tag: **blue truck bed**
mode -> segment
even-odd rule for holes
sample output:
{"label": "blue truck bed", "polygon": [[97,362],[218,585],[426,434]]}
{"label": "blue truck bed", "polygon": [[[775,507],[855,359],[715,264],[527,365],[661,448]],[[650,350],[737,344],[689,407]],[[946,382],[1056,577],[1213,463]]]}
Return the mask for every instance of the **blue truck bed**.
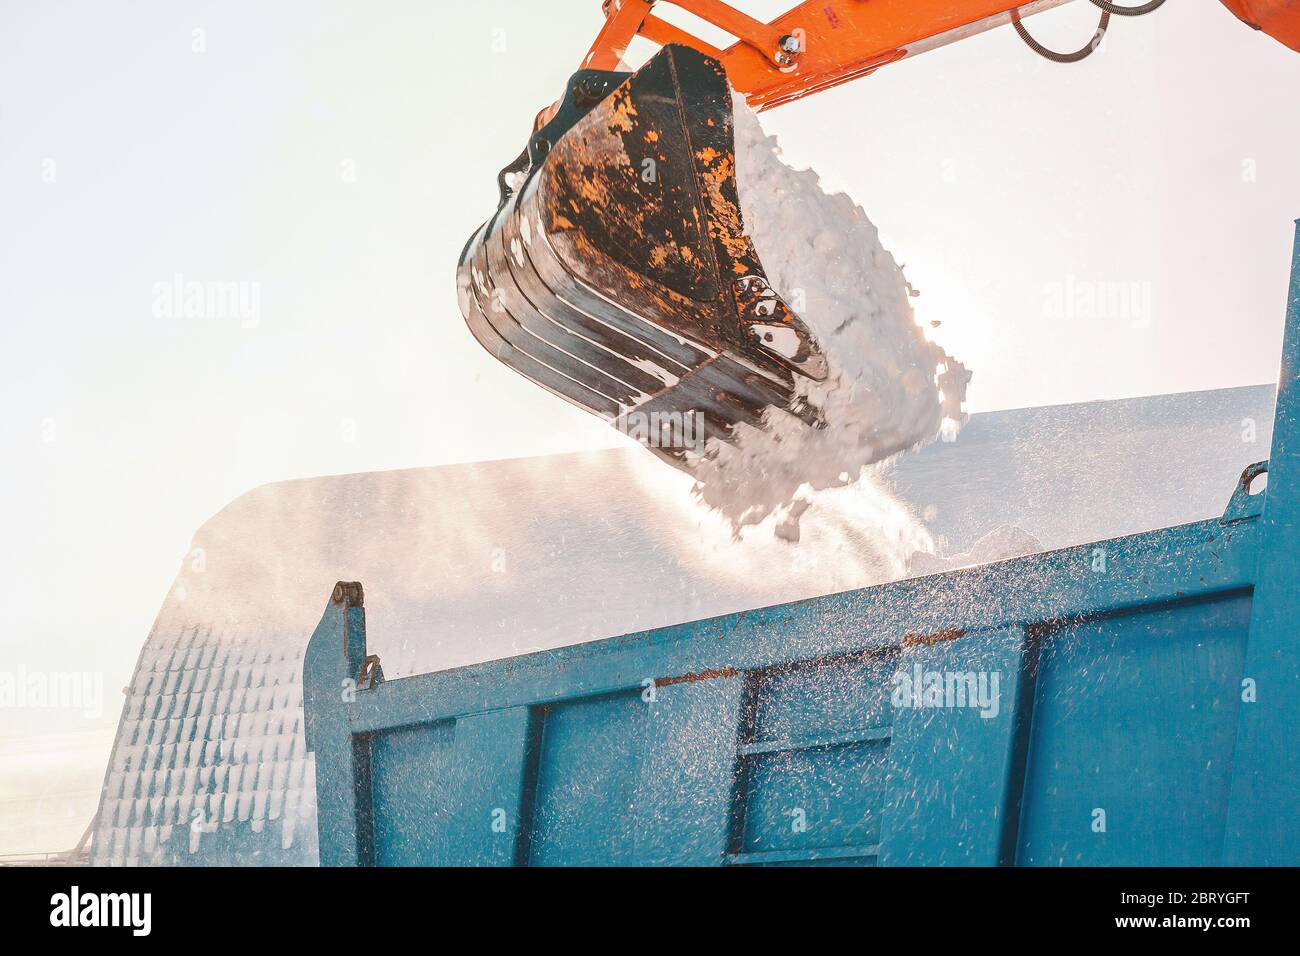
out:
{"label": "blue truck bed", "polygon": [[[368,656],[361,584],[338,584],[307,649],[303,677],[307,743],[315,753],[320,855],[324,865],[1000,865],[1227,865],[1300,863],[1300,755],[1294,745],[1300,726],[1300,404],[1300,238],[1297,234],[1271,460],[1246,469],[1221,518],[988,565],[432,674],[385,681],[377,659]],[[1115,475],[1118,494],[1141,475]]]}

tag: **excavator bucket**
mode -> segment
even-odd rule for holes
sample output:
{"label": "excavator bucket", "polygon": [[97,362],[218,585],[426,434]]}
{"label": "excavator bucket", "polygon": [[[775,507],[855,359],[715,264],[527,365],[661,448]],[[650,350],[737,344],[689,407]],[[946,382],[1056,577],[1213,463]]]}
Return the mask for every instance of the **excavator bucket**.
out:
{"label": "excavator bucket", "polygon": [[475,337],[494,356],[532,381],[624,430],[675,465],[686,465],[707,438],[729,439],[740,421],[759,426],[766,408],[786,409],[816,427],[816,412],[799,398],[798,377],[823,380],[828,368],[813,334],[772,289],[743,226],[736,184],[731,92],[720,62],[688,47],[669,44],[634,74],[587,70],[575,74],[548,122],[535,131],[520,159],[502,171],[500,209],[469,240],[458,264],[459,307]]}

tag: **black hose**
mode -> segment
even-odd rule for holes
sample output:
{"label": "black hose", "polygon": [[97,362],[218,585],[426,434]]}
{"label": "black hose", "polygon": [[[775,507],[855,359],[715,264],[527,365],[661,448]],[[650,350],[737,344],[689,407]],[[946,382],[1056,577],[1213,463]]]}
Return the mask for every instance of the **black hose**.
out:
{"label": "black hose", "polygon": [[1118,5],[1108,0],[1090,0],[1093,4],[1106,12],[1117,16],[1132,17],[1143,16],[1151,13],[1160,8],[1167,0],[1154,0],[1132,7]]}
{"label": "black hose", "polygon": [[[1045,47],[1032,37],[1022,23],[1018,9],[1011,11],[1011,21],[1016,31],[1024,42],[1035,52],[1051,61],[1064,64],[1075,63],[1087,58],[1098,48],[1108,28],[1111,12],[1103,7],[1100,22],[1096,32],[1091,41],[1079,50],[1069,53],[1061,53]],[[1104,0],[1092,0],[1100,6]],[[1152,0],[1158,6],[1163,0]]]}
{"label": "black hose", "polygon": [[1145,16],[1158,10],[1167,0],[1153,0],[1134,6],[1124,6],[1105,0],[1089,0],[1092,4],[1103,11],[1099,26],[1092,40],[1085,47],[1071,53],[1062,53],[1046,48],[1031,36],[1021,21],[1018,9],[1011,12],[1012,24],[1021,38],[1030,48],[1043,57],[1058,63],[1075,63],[1087,58],[1097,49],[1107,30],[1110,16],[1134,17]]}

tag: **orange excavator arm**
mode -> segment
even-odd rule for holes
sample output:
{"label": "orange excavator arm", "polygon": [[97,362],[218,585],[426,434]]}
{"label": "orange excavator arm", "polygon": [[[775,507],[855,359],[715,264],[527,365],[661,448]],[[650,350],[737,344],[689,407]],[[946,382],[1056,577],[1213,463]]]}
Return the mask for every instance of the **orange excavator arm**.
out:
{"label": "orange excavator arm", "polygon": [[[769,108],[864,76],[884,65],[1022,19],[1063,4],[1070,0],[1037,0],[1019,4],[1001,0],[805,0],[769,23],[756,20],[721,0],[664,0],[735,36],[736,42],[722,50],[653,14],[654,0],[605,0],[606,21],[582,65],[587,69],[616,70],[632,38],[639,35],[658,44],[679,43],[721,60],[732,86],[756,108]],[[1300,0],[1222,0],[1234,15],[1300,52]],[[1131,16],[1156,9],[1163,0],[1128,6],[1093,0],[1103,11],[1102,35],[1109,15]]]}
{"label": "orange excavator arm", "polygon": [[1265,32],[1293,50],[1300,52],[1300,3],[1295,0],[1221,0],[1241,20],[1256,29]]}

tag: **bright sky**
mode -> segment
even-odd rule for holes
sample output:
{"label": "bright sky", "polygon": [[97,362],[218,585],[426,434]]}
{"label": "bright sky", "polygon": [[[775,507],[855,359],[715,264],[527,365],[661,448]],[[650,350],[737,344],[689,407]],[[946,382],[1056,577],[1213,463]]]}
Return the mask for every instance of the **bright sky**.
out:
{"label": "bright sky", "polygon": [[[277,479],[568,451],[618,443],[615,433],[495,364],[468,335],[455,304],[454,265],[467,235],[495,208],[495,172],[519,152],[536,111],[556,97],[600,23],[600,0],[370,0],[6,3],[0,17],[0,381],[5,548],[0,560],[7,619],[0,642],[5,667],[102,673],[108,697],[98,717],[70,711],[0,709],[0,851],[71,843],[89,817],[124,683],[196,526],[242,492]],[[813,165],[862,203],[920,291],[919,319],[943,323],[933,336],[974,370],[970,409],[979,410],[1250,384],[1275,380],[1293,218],[1300,214],[1300,129],[1289,100],[1300,86],[1300,57],[1244,27],[1217,4],[1178,2],[1145,19],[1116,21],[1100,55],[1072,68],[1041,61],[1006,29],[886,69],[876,76],[764,115],[793,161]],[[5,775],[36,773],[42,733],[92,755],[93,773],[50,786],[73,802],[64,823],[16,830],[3,820],[33,809],[5,791]],[[238,283],[256,299],[256,318],[184,318],[159,298],[175,279]],[[1081,2],[1030,21],[1042,40],[1066,49],[1092,35],[1097,11]],[[766,0],[740,4],[766,18],[788,4]]]}

